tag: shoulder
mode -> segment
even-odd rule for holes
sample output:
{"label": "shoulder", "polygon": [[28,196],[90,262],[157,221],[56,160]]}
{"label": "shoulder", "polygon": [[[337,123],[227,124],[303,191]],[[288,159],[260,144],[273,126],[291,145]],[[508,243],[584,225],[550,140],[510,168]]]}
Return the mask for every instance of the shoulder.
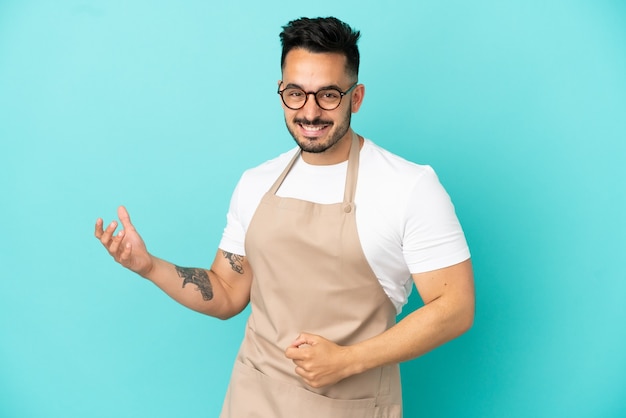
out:
{"label": "shoulder", "polygon": [[400,189],[406,192],[408,188],[414,188],[416,184],[422,181],[438,181],[435,173],[431,166],[416,163],[408,160],[381,147],[369,139],[365,139],[364,145],[361,152],[361,161],[359,174],[360,178],[367,179],[368,183],[380,184],[395,189]]}
{"label": "shoulder", "polygon": [[242,173],[239,186],[243,186],[248,185],[254,187],[260,186],[269,182],[270,187],[273,182],[287,165],[298,149],[296,146],[288,151],[281,154],[254,167],[247,169]]}
{"label": "shoulder", "polygon": [[244,211],[250,207],[255,208],[265,192],[267,192],[298,149],[294,148],[286,152],[257,166],[245,170],[241,175],[231,197],[230,212]]}
{"label": "shoulder", "polygon": [[367,139],[362,150],[362,155],[357,186],[357,197],[360,203],[372,207],[373,213],[395,213],[396,219],[388,222],[399,222],[402,226],[408,217],[416,217],[426,219],[425,212],[436,212],[448,208],[451,204],[448,194],[431,166],[412,162],[378,146]]}

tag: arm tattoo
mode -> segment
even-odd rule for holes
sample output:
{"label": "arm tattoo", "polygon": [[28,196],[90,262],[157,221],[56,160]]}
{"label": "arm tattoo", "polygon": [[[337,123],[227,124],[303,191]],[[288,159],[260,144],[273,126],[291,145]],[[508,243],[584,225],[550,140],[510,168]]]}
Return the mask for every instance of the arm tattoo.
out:
{"label": "arm tattoo", "polygon": [[222,251],[223,256],[229,260],[232,270],[240,274],[244,274],[243,263],[243,256],[231,253],[224,251]]}
{"label": "arm tattoo", "polygon": [[182,287],[184,288],[186,284],[191,283],[196,285],[201,293],[204,300],[207,301],[211,300],[214,296],[211,282],[210,282],[208,274],[205,270],[197,268],[186,268],[175,266],[175,268],[178,274],[183,280]]}

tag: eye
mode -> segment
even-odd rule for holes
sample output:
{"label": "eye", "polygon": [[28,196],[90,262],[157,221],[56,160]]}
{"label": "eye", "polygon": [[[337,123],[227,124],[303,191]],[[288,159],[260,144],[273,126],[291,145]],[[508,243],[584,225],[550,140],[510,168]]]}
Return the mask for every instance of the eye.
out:
{"label": "eye", "polygon": [[337,91],[332,89],[330,90],[323,90],[318,93],[319,97],[325,100],[336,100],[340,98],[340,93]]}
{"label": "eye", "polygon": [[287,89],[286,91],[285,89],[285,93],[288,97],[295,98],[300,98],[304,96],[304,92],[302,90],[298,89]]}

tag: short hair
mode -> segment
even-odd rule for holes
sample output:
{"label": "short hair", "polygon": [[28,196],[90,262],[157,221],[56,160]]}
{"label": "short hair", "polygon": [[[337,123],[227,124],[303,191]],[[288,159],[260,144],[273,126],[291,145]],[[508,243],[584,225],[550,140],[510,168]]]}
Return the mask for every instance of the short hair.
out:
{"label": "short hair", "polygon": [[360,37],[360,32],[352,29],[349,25],[334,17],[328,17],[308,18],[304,17],[299,19],[293,20],[283,27],[280,36],[282,46],[281,69],[284,68],[285,59],[289,51],[296,48],[302,48],[313,53],[341,53],[347,58],[346,70],[351,76],[358,77],[360,58],[357,43]]}

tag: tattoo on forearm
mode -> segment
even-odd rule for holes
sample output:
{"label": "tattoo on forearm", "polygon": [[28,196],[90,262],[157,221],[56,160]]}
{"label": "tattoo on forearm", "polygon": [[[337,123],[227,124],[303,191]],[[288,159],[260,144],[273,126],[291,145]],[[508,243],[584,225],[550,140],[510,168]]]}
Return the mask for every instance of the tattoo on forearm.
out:
{"label": "tattoo on forearm", "polygon": [[224,251],[222,251],[224,257],[228,259],[230,263],[232,270],[240,274],[244,274],[243,263],[243,256],[231,253]]}
{"label": "tattoo on forearm", "polygon": [[205,270],[197,268],[186,268],[175,266],[175,268],[178,274],[183,280],[182,286],[183,288],[189,283],[195,284],[202,295],[202,297],[205,301],[209,301],[214,297],[213,292],[212,285],[209,278],[208,274]]}

